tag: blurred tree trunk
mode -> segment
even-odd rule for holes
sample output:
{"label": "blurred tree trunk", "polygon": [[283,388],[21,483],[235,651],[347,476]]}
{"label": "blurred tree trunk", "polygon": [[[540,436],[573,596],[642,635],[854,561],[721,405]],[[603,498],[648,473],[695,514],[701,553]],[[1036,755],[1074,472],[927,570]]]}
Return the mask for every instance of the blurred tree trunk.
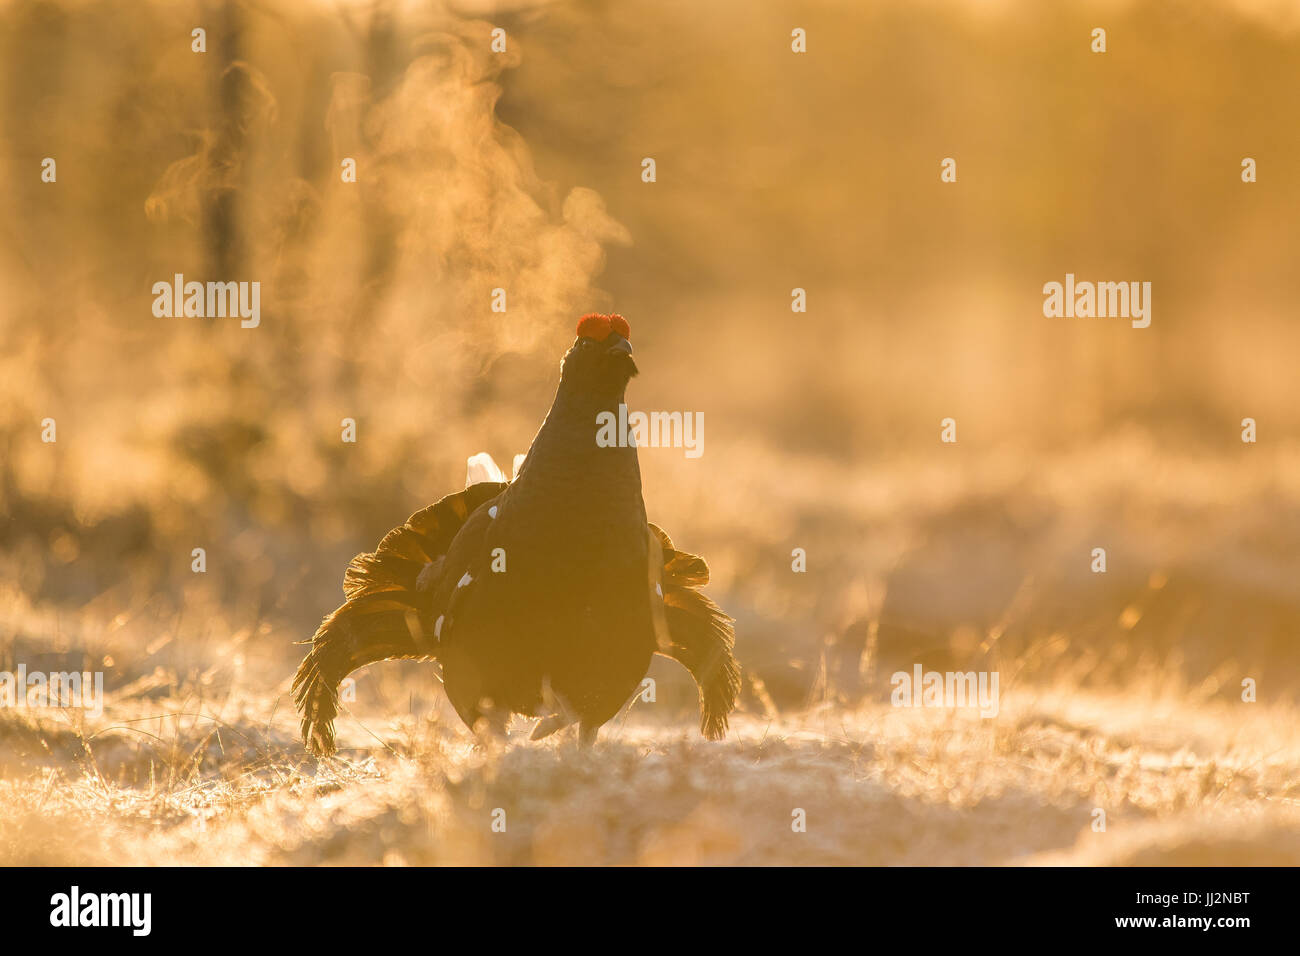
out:
{"label": "blurred tree trunk", "polygon": [[244,25],[241,7],[237,0],[225,0],[206,18],[214,26],[209,31],[207,56],[215,57],[216,68],[213,72],[214,98],[220,112],[212,152],[214,185],[204,196],[203,225],[209,279],[227,281],[242,279],[242,267],[246,259],[242,223],[241,195],[246,184],[245,150],[247,133],[244,96],[245,75],[239,67]]}

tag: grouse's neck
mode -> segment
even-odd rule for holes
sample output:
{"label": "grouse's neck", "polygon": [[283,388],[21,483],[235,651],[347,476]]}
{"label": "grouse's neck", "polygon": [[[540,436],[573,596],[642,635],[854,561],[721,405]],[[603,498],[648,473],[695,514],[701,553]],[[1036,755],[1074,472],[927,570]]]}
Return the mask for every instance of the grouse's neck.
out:
{"label": "grouse's neck", "polygon": [[617,422],[624,396],[599,400],[583,394],[570,394],[561,385],[544,422],[535,437],[509,496],[512,511],[535,507],[545,510],[556,523],[565,522],[578,526],[612,526],[644,532],[645,516],[636,446],[629,440],[604,447],[596,441],[600,426],[597,418],[604,412],[613,413]]}

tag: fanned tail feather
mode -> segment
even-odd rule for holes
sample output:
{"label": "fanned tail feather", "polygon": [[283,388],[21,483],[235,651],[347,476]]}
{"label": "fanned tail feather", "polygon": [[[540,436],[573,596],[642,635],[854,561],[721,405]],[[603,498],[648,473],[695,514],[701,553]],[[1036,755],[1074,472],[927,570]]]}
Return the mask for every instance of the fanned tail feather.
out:
{"label": "fanned tail feather", "polygon": [[445,497],[410,517],[405,524],[388,532],[381,541],[375,552],[360,554],[353,558],[345,572],[344,593],[349,600],[368,594],[390,591],[416,590],[420,574],[429,565],[445,554],[452,540],[470,514],[484,503],[500,494],[508,486],[503,482],[484,481],[474,484],[462,491]]}

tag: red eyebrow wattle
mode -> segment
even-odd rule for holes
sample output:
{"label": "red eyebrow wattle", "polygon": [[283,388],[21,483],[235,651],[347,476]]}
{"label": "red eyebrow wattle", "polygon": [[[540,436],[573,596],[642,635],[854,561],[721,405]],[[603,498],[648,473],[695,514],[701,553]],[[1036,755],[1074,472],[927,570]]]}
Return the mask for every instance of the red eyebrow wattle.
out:
{"label": "red eyebrow wattle", "polygon": [[588,313],[580,318],[577,327],[577,335],[581,337],[587,337],[599,342],[607,338],[611,331],[611,316],[595,313]]}

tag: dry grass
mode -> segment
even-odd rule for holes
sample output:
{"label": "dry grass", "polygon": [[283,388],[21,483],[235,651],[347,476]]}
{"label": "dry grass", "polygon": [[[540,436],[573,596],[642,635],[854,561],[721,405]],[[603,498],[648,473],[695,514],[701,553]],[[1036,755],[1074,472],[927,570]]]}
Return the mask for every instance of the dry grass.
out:
{"label": "dry grass", "polygon": [[[8,763],[0,819],[0,860],[9,864],[921,864],[1300,864],[1300,745],[1289,731],[1296,713],[1273,707],[1197,708],[1145,698],[1054,694],[1013,696],[997,721],[882,706],[804,712],[773,721],[744,716],[724,743],[631,718],[588,753],[569,740],[530,744],[521,730],[500,746],[485,751],[444,715],[428,720],[348,722],[349,737],[370,743],[320,764],[304,759],[291,738],[291,720],[232,700],[202,716],[120,719],[77,735],[57,723],[5,719],[1,733]],[[114,707],[120,712],[186,713],[193,701],[167,700]],[[807,811],[807,833],[791,831],[793,808]],[[504,834],[490,828],[496,807],[507,813]],[[1106,810],[1106,832],[1092,830],[1094,808]]]}
{"label": "dry grass", "polygon": [[[342,758],[318,763],[302,753],[286,694],[297,635],[269,625],[201,638],[182,620],[144,642],[131,637],[132,619],[96,635],[97,605],[63,623],[27,608],[21,617],[30,642],[43,625],[68,645],[112,656],[118,681],[99,720],[68,712],[0,711],[0,861],[13,863],[378,864],[714,863],[1051,864],[1300,863],[1300,762],[1293,639],[1299,595],[1285,582],[1297,559],[1268,533],[1295,510],[1295,488],[1259,478],[1259,461],[1216,467],[1200,459],[1175,467],[1144,443],[1120,440],[1026,478],[1006,462],[976,460],[960,473],[903,463],[855,483],[826,472],[789,487],[790,469],[750,478],[746,493],[769,503],[770,523],[735,532],[738,504],[657,489],[715,559],[719,597],[740,616],[739,650],[748,675],[741,712],[727,741],[710,745],[695,734],[690,681],[666,662],[656,662],[657,703],[636,703],[585,753],[569,738],[529,744],[523,720],[504,745],[480,746],[451,713],[428,666],[382,664],[359,675],[356,701],[341,722]],[[916,661],[933,668],[998,669],[1002,684],[1001,712],[990,720],[963,711],[899,709],[889,706],[889,674]],[[1092,576],[1081,540],[1100,534],[1120,488],[1131,519],[1105,532],[1113,568]],[[790,540],[811,541],[812,570],[793,575],[781,548]],[[1172,519],[1190,500],[1199,512],[1192,549]],[[1241,676],[1257,679],[1260,702],[1240,701]],[[791,831],[793,809],[807,811],[807,833]],[[506,810],[506,832],[490,829],[495,807]],[[1198,500],[1203,479],[1218,489],[1214,501]],[[842,490],[834,501],[816,494],[826,481]],[[1237,623],[1229,633],[1209,629],[1227,614]],[[1106,811],[1106,832],[1092,830],[1097,808]],[[1161,484],[1136,481],[1159,468]]]}

